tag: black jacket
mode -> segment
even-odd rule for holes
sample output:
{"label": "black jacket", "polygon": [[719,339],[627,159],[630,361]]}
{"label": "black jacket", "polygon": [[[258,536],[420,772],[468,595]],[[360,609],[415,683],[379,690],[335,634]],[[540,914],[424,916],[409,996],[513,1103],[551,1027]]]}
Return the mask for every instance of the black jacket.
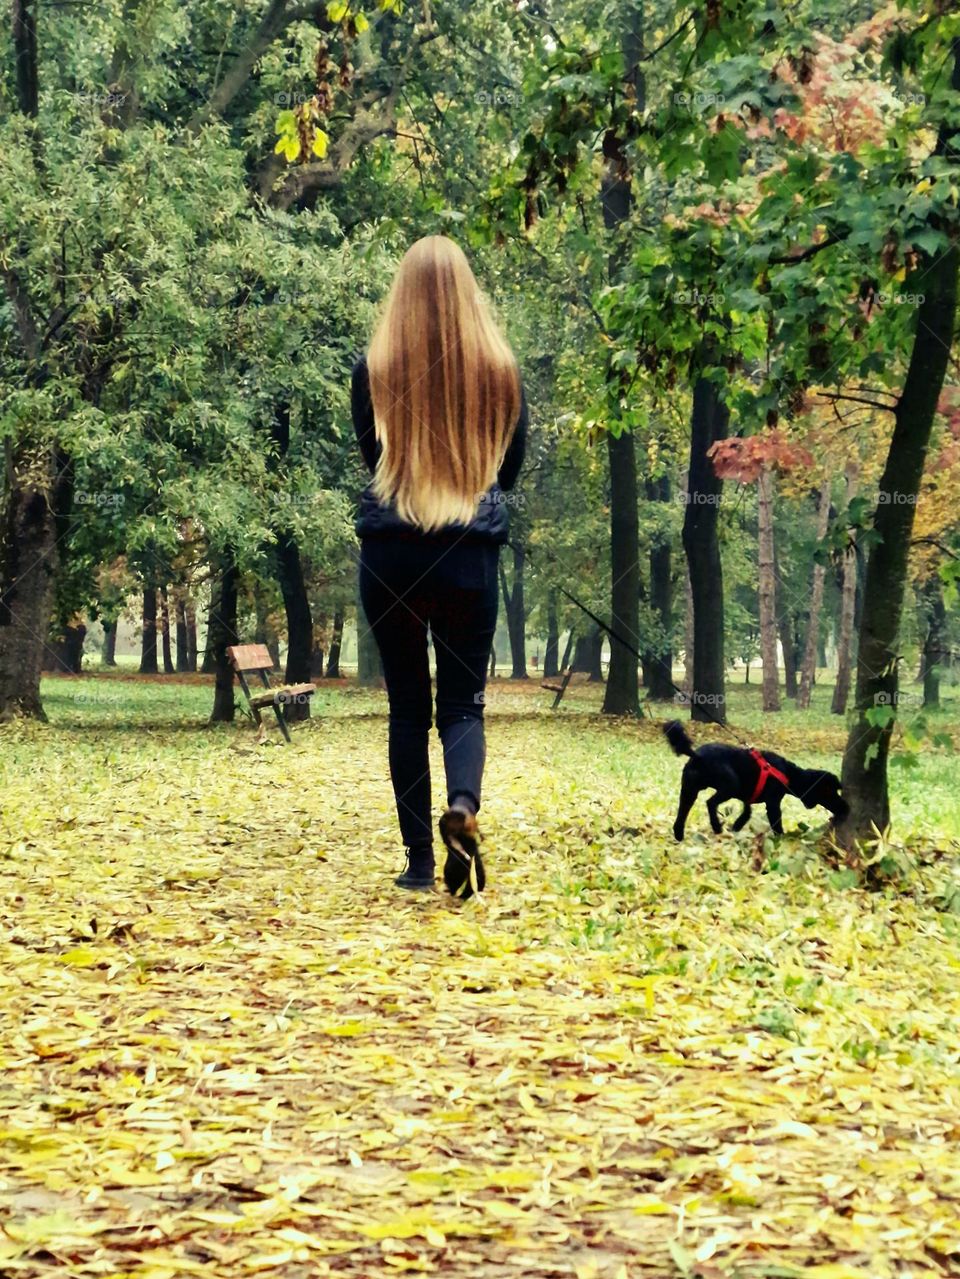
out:
{"label": "black jacket", "polygon": [[[501,544],[508,540],[509,524],[505,492],[513,489],[524,458],[528,420],[526,399],[521,386],[520,414],[495,483],[480,500],[477,514],[468,524],[456,523],[428,534],[400,517],[393,506],[379,502],[368,485],[361,496],[359,513],[355,527],[359,538],[384,536],[452,541],[472,539]],[[361,453],[369,471],[374,473],[380,452],[380,445],[376,438],[368,369],[365,357],[361,356],[353,367],[351,397],[353,422]]]}

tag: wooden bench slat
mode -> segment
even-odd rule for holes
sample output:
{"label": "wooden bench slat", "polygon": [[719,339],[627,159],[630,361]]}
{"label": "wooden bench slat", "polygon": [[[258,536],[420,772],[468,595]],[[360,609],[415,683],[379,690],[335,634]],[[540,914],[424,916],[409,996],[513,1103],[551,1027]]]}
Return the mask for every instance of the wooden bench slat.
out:
{"label": "wooden bench slat", "polygon": [[248,645],[228,646],[227,653],[234,670],[242,672],[265,670],[271,672],[274,668],[274,661],[266,645]]}

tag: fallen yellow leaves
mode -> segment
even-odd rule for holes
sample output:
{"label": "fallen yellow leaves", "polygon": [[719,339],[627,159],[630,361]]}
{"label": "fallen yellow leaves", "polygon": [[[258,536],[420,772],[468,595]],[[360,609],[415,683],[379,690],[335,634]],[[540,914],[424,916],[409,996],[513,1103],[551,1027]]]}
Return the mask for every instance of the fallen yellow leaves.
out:
{"label": "fallen yellow leaves", "polygon": [[[2,762],[7,857],[0,864],[4,916],[0,1117],[0,1274],[16,1279],[224,1279],[263,1274],[292,1279],[398,1273],[706,1279],[894,1279],[948,1274],[960,1268],[960,1003],[956,922],[914,895],[868,894],[832,885],[811,841],[788,839],[778,849],[785,866],[759,876],[751,867],[753,836],[667,842],[677,772],[652,726],[602,724],[588,716],[492,715],[486,822],[491,889],[474,903],[402,895],[391,883],[399,864],[392,800],[383,780],[384,720],[357,716],[345,695],[336,715],[299,730],[293,748],[239,756],[229,735],[170,729],[137,739],[138,769],[119,794],[112,780],[130,735],[18,729]],[[66,824],[37,800],[56,789]]]}

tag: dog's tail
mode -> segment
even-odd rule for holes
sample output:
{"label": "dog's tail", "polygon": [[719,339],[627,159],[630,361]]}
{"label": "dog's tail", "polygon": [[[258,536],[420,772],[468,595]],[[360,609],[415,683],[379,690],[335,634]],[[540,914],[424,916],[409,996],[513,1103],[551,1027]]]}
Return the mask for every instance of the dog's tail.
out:
{"label": "dog's tail", "polygon": [[663,731],[669,743],[675,754],[692,756],[694,752],[693,744],[685,729],[679,721],[674,720],[664,725]]}

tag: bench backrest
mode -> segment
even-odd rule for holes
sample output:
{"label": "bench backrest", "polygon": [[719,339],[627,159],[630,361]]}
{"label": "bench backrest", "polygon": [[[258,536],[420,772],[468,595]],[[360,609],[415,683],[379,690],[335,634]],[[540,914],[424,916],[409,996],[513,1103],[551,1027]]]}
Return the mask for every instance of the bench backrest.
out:
{"label": "bench backrest", "polygon": [[226,650],[230,661],[234,669],[239,672],[260,671],[272,671],[274,667],[274,662],[266,645],[247,645],[229,646]]}

